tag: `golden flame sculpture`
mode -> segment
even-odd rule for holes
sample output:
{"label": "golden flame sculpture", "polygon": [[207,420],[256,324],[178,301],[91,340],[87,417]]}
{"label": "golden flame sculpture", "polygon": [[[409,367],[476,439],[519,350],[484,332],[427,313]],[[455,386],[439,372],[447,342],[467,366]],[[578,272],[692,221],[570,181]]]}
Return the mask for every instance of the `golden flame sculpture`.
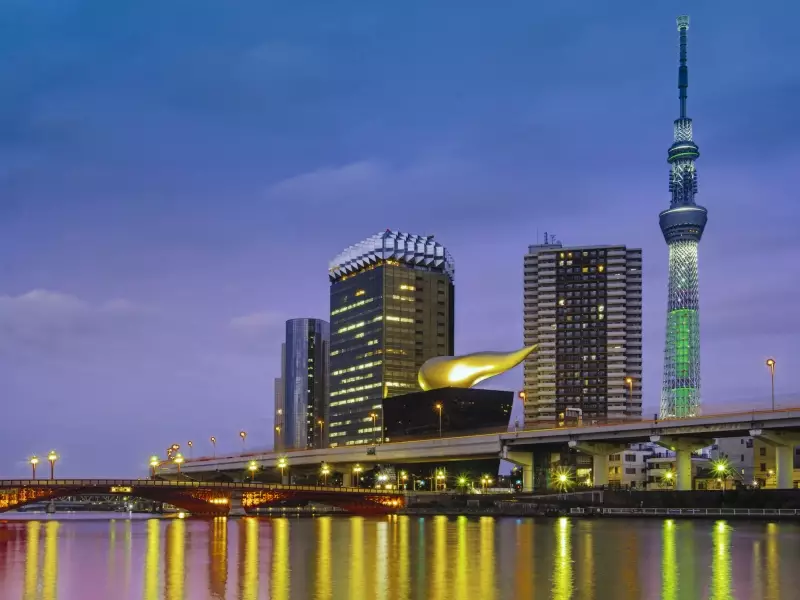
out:
{"label": "golden flame sculpture", "polygon": [[516,366],[538,347],[534,345],[514,352],[482,352],[459,356],[449,356],[437,357],[427,360],[422,366],[418,375],[419,384],[424,391],[446,387],[467,388],[471,387],[482,381],[507,371]]}

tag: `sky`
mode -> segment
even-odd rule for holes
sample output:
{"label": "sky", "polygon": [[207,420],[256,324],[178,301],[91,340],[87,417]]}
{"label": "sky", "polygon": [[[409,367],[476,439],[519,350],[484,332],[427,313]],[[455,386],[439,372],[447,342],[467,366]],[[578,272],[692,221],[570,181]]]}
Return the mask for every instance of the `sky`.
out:
{"label": "sky", "polygon": [[[644,249],[644,413],[657,411],[665,326],[667,251],[657,221],[669,202],[667,153],[678,108],[676,15],[689,12],[689,111],[700,150],[698,202],[709,209],[709,222],[700,249],[703,411],[768,408],[770,383],[764,360],[775,356],[777,400],[785,406],[800,404],[800,387],[790,374],[800,370],[800,249],[797,163],[800,158],[800,73],[797,69],[799,4],[728,1],[649,3],[634,0],[494,3],[442,0],[305,2],[211,1],[3,0],[0,4],[0,292],[0,478],[28,475],[27,457],[57,449],[61,476],[144,476],[149,455],[192,439],[195,454],[210,453],[209,436],[217,436],[219,451],[236,450],[244,428],[249,448],[268,447],[272,438],[272,394],[286,318],[329,317],[327,263],[346,246],[387,228],[437,236],[456,261],[456,353],[522,347],[522,255],[548,231],[567,245],[623,244]],[[491,387],[519,390],[523,376],[519,368],[491,381]]]}

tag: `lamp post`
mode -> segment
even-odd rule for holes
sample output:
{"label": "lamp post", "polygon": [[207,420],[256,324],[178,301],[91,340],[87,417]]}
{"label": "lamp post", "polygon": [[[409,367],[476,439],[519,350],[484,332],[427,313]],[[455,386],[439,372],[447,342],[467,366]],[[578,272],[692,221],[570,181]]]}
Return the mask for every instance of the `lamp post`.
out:
{"label": "lamp post", "polygon": [[408,477],[406,471],[401,471],[399,475],[400,475],[400,479],[402,486],[403,484],[403,489],[407,489],[407,479]]}
{"label": "lamp post", "polygon": [[281,483],[283,483],[284,475],[285,475],[285,471],[288,467],[288,460],[284,457],[280,457],[277,462],[277,466],[281,473]]}
{"label": "lamp post", "polygon": [[36,468],[39,462],[39,458],[35,455],[31,457],[29,461],[32,467],[32,479],[36,479]]}
{"label": "lamp post", "polygon": [[181,465],[184,461],[183,455],[179,453],[174,456],[173,461],[176,465],[178,474],[182,473],[181,472]]}
{"label": "lamp post", "polygon": [[242,441],[242,445],[243,451],[244,453],[246,446],[246,439],[247,435],[246,431],[243,430],[239,432],[239,435]]}
{"label": "lamp post", "polygon": [[250,471],[251,477],[251,482],[254,482],[255,475],[257,470],[258,470],[258,465],[256,461],[255,460],[251,460],[248,465],[248,471]]}
{"label": "lamp post", "polygon": [[321,473],[323,477],[323,485],[327,487],[327,476],[329,475],[330,471],[330,470],[329,466],[325,463],[323,463],[321,469]]}
{"label": "lamp post", "polygon": [[772,358],[768,358],[765,365],[769,368],[771,376],[771,390],[772,410],[775,411],[775,388],[774,383],[775,369],[776,361]]}
{"label": "lamp post", "polygon": [[47,457],[50,465],[50,479],[53,480],[54,478],[54,469],[55,463],[58,459],[58,456],[54,450],[51,450]]}
{"label": "lamp post", "polygon": [[[377,423],[377,415],[375,412],[371,412],[369,416],[372,420],[373,426],[373,435],[375,435],[375,431],[377,428],[376,421]],[[377,441],[377,440],[378,439],[374,440]]]}
{"label": "lamp post", "polygon": [[442,435],[442,415],[443,407],[442,403],[436,403],[434,408],[438,411],[439,427],[439,436],[441,439]]}
{"label": "lamp post", "polygon": [[149,464],[151,468],[151,475],[154,480],[156,476],[156,471],[160,461],[159,460],[158,456],[154,455],[150,457],[150,461]]}
{"label": "lamp post", "polygon": [[212,443],[213,453],[213,457],[216,458],[216,440],[215,436],[211,436],[210,439],[211,445]]}
{"label": "lamp post", "polygon": [[363,468],[358,464],[357,464],[353,467],[353,471],[356,475],[356,487],[360,488],[360,473],[362,472]]}
{"label": "lamp post", "polygon": [[718,478],[722,485],[722,490],[725,491],[726,480],[728,473],[728,464],[724,461],[720,460],[714,464],[714,470]]}
{"label": "lamp post", "polygon": [[189,450],[190,459],[192,459],[193,455],[193,449],[192,451],[193,445],[193,443],[190,439],[187,443]]}
{"label": "lamp post", "polygon": [[631,404],[632,402],[633,389],[633,385],[634,381],[632,377],[626,377],[625,382],[628,388],[628,403]]}
{"label": "lamp post", "polygon": [[320,419],[318,419],[317,424],[319,427],[319,449],[323,448],[323,438],[324,420]]}

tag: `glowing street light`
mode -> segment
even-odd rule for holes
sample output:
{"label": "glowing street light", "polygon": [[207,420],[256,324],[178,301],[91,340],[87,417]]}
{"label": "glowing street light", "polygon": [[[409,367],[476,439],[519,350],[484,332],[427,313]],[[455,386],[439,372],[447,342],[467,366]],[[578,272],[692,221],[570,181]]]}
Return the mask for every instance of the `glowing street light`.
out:
{"label": "glowing street light", "polygon": [[285,457],[280,457],[277,462],[277,466],[281,473],[281,482],[283,482],[285,471],[288,467],[288,459]]}
{"label": "glowing street light", "polygon": [[[377,429],[377,425],[376,424],[378,415],[374,412],[373,412],[369,414],[369,416],[372,420],[373,428],[373,435],[375,435],[375,430]],[[377,442],[377,437],[375,441]]]}
{"label": "glowing street light", "polygon": [[54,469],[55,463],[59,458],[57,454],[54,450],[51,450],[48,455],[48,459],[50,466],[50,479],[53,480],[54,478]]}
{"label": "glowing street light", "polygon": [[242,445],[243,451],[244,453],[245,448],[247,433],[243,430],[239,432],[239,435],[242,441]]}
{"label": "glowing street light", "polygon": [[319,448],[323,448],[323,438],[324,420],[320,419],[318,419],[317,424],[319,428]]}
{"label": "glowing street light", "polygon": [[184,461],[184,457],[179,453],[178,453],[174,456],[173,461],[175,465],[176,463],[178,475],[179,474],[181,473],[181,465]]}
{"label": "glowing street light", "polygon": [[569,488],[572,483],[571,474],[571,469],[561,467],[556,470],[556,485],[560,491],[564,492]]}
{"label": "glowing street light", "polygon": [[443,407],[442,403],[436,403],[434,408],[438,411],[439,423],[439,436],[441,439],[442,435],[442,415]]}
{"label": "glowing street light", "polygon": [[258,465],[256,461],[252,460],[248,463],[248,467],[247,467],[251,474],[251,481],[254,481],[255,475],[258,469]]}
{"label": "glowing street light", "polygon": [[215,436],[211,436],[210,439],[213,449],[213,457],[216,458],[216,441],[217,441]]}
{"label": "glowing street light", "polygon": [[625,384],[627,385],[628,389],[628,400],[629,404],[632,403],[633,389],[633,385],[634,381],[632,377],[626,377],[625,380]]}
{"label": "glowing street light", "polygon": [[401,471],[399,474],[401,484],[403,485],[403,489],[407,489],[407,482],[408,476],[406,471]]}
{"label": "glowing street light", "polygon": [[150,461],[149,464],[151,468],[151,474],[154,479],[156,476],[156,472],[157,468],[160,464],[159,457],[155,455],[154,455],[150,457]]}
{"label": "glowing street light", "polygon": [[32,467],[32,479],[36,479],[36,468],[39,462],[39,458],[35,455],[31,457],[29,461]]}
{"label": "glowing street light", "polygon": [[363,468],[358,464],[357,464],[353,467],[353,471],[356,475],[357,487],[360,487],[360,474],[363,470]]}
{"label": "glowing street light", "polygon": [[729,466],[724,460],[719,460],[713,464],[713,469],[717,477],[717,481],[722,483],[723,490],[725,489],[725,485],[729,470]]}
{"label": "glowing street light", "polygon": [[190,439],[187,443],[189,450],[190,459],[192,458],[193,452],[192,447],[193,449],[193,443]]}
{"label": "glowing street light", "polygon": [[774,381],[776,361],[772,358],[768,358],[765,365],[769,368],[771,376],[771,389],[772,409],[774,412],[775,408],[775,390]]}
{"label": "glowing street light", "polygon": [[330,473],[330,469],[328,465],[325,463],[323,463],[321,469],[321,473],[323,477],[323,485],[327,485],[327,477]]}

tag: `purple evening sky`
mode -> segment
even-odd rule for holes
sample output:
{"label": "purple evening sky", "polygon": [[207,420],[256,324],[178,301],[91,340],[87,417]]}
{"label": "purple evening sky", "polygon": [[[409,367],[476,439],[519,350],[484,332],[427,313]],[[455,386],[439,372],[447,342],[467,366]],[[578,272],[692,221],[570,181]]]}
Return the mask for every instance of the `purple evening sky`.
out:
{"label": "purple evening sky", "polygon": [[[516,349],[522,342],[522,256],[546,230],[568,244],[622,243],[644,248],[645,316],[645,413],[654,413],[659,393],[664,324],[667,254],[656,217],[668,204],[666,154],[677,109],[677,13],[691,11],[689,111],[701,151],[699,198],[711,215],[701,250],[703,389],[706,412],[768,406],[769,378],[763,360],[776,356],[778,402],[798,404],[800,360],[798,190],[800,72],[797,3],[703,2],[479,2],[450,1],[273,3],[192,1],[6,0],[0,4],[0,338],[0,477],[26,476],[28,455],[58,449],[63,476],[144,475],[148,455],[193,438],[196,453],[209,451],[208,436],[216,435],[220,450],[236,450],[241,427],[253,448],[271,441],[272,380],[278,373],[283,321],[290,317],[328,317],[328,261],[345,246],[386,228],[436,235],[451,251],[457,263],[457,352]],[[520,389],[520,368],[492,382],[492,386]]]}

